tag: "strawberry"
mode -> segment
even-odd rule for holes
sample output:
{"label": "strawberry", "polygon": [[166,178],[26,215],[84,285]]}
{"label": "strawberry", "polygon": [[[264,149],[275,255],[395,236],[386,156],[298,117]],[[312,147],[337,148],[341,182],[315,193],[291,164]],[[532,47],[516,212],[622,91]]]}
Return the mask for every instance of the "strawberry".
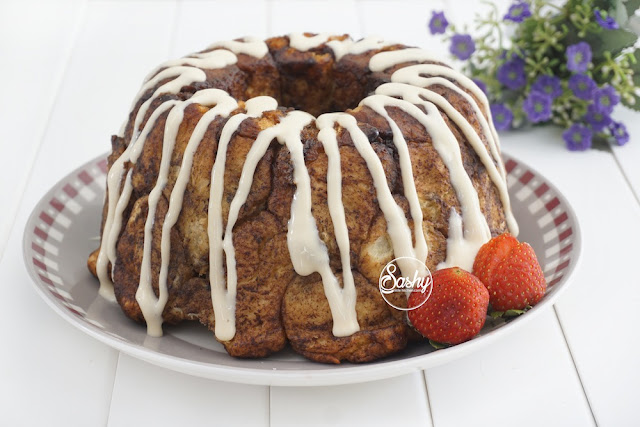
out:
{"label": "strawberry", "polygon": [[527,243],[518,242],[514,237],[506,233],[492,239],[480,248],[473,265],[473,273],[482,281],[489,291],[491,306],[496,311],[521,310],[534,305],[544,296],[546,289],[546,282],[542,270],[532,247]]}
{"label": "strawberry", "polygon": [[515,237],[508,233],[505,233],[493,238],[482,246],[476,255],[472,272],[486,286],[490,279],[496,266],[504,259],[513,248],[520,243]]}
{"label": "strawberry", "polygon": [[431,295],[421,306],[416,307],[424,300],[424,296],[417,290],[412,293],[408,300],[408,308],[418,307],[408,312],[408,317],[415,329],[427,338],[438,343],[457,344],[473,338],[481,329],[485,322],[489,299],[487,290],[480,280],[471,274],[457,267],[437,270],[432,276],[433,282]]}

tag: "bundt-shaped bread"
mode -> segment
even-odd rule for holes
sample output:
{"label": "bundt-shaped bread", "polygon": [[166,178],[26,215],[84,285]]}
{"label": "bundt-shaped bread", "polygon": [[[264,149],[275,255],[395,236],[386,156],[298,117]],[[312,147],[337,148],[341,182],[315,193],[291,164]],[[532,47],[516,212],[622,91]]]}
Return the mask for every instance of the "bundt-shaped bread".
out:
{"label": "bundt-shaped bread", "polygon": [[[343,360],[358,362],[374,360],[404,349],[411,334],[403,313],[393,308],[382,299],[377,280],[386,264],[399,257],[413,257],[425,262],[429,269],[456,265],[470,270],[477,249],[493,235],[518,228],[511,214],[497,136],[492,123],[486,98],[473,82],[421,50],[368,37],[356,42],[346,36],[295,34],[263,41],[249,38],[214,44],[205,51],[165,63],[150,73],[133,103],[128,120],[112,142],[100,248],[89,257],[89,267],[100,280],[100,294],[114,297],[128,317],[147,324],[149,334],[162,335],[161,324],[196,319],[211,329],[233,357],[265,357],[291,343],[294,350],[312,360],[337,363]],[[406,306],[405,294],[391,293],[395,305]],[[398,266],[404,275],[413,275],[400,260]]]}

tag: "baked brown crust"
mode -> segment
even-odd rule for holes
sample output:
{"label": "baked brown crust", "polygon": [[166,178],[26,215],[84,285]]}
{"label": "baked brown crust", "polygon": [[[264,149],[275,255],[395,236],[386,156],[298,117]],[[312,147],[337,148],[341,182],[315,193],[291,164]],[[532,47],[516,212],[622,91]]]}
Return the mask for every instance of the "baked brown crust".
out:
{"label": "baked brown crust", "polygon": [[[222,343],[231,355],[239,357],[264,357],[280,350],[289,342],[295,351],[312,360],[330,363],[372,361],[404,349],[410,334],[402,313],[385,304],[378,290],[377,280],[383,267],[395,257],[367,164],[355,148],[348,131],[337,126],[341,161],[343,201],[350,243],[350,257],[358,297],[355,309],[361,330],[347,338],[332,335],[333,320],[318,273],[304,278],[295,273],[288,253],[287,228],[294,191],[293,168],[288,149],[274,141],[258,165],[249,194],[233,230],[238,276],[235,337]],[[203,88],[221,88],[240,101],[259,95],[273,96],[283,105],[316,114],[343,110],[355,117],[384,167],[390,189],[411,224],[411,217],[403,190],[398,158],[388,121],[358,101],[386,81],[400,65],[376,74],[368,70],[368,60],[379,51],[405,48],[398,45],[354,55],[345,55],[338,63],[325,43],[304,53],[290,47],[287,36],[266,40],[270,52],[260,59],[239,53],[237,63],[218,70],[206,70],[207,81],[183,87],[177,95],[165,94],[152,102],[143,123],[161,103],[171,99],[186,99]],[[209,286],[209,248],[207,232],[207,215],[211,174],[222,129],[228,118],[219,117],[211,123],[195,155],[180,215],[171,232],[171,255],[168,281],[169,299],[162,316],[167,324],[196,319],[214,331],[214,319]],[[125,166],[132,169],[133,194],[124,215],[125,222],[116,247],[117,257],[112,276],[117,301],[126,315],[139,322],[145,322],[135,297],[139,281],[144,227],[148,209],[148,196],[158,177],[167,112],[154,123],[138,162]],[[446,166],[436,151],[425,127],[400,109],[392,107],[386,110],[402,131],[409,148],[418,195],[424,218],[423,226],[429,249],[426,265],[432,270],[445,259],[450,210],[461,209]],[[342,281],[340,256],[327,203],[327,157],[317,137],[318,131],[313,122],[302,131],[301,139],[312,188],[312,210],[320,236],[328,250],[333,270]],[[246,155],[260,132],[279,123],[286,113],[286,107],[244,120],[228,145],[222,202],[222,217],[225,225],[230,204],[235,194]],[[441,111],[441,115],[459,142],[464,168],[471,179],[493,236],[507,231],[500,195],[479,158],[459,128]],[[186,108],[172,157],[169,177],[156,211],[151,256],[152,283],[157,296],[160,265],[160,236],[169,200],[189,137],[208,107],[194,103]],[[446,86],[430,87],[450,102],[469,122],[487,147],[488,143],[475,111],[464,98]],[[131,113],[123,138],[114,137],[110,168],[133,134],[133,122],[138,110],[162,82],[143,95]],[[96,252],[89,257],[89,269],[96,275]],[[243,101],[231,116],[244,112]]]}

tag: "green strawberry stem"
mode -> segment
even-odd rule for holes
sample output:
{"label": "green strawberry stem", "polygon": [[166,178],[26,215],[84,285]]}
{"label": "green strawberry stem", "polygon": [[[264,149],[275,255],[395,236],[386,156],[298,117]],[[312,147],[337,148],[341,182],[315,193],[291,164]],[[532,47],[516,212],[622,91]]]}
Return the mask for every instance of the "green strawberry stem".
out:
{"label": "green strawberry stem", "polygon": [[449,347],[449,345],[442,343],[437,342],[432,340],[429,340],[429,344],[437,350],[440,349]]}

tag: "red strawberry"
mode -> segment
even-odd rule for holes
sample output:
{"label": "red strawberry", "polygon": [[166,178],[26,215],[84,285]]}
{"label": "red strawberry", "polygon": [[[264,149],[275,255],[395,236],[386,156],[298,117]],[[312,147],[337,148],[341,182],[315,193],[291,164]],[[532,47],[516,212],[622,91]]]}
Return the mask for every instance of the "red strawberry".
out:
{"label": "red strawberry", "polygon": [[[433,280],[432,292],[428,300],[422,305],[408,312],[409,319],[414,327],[425,337],[435,342],[450,344],[457,344],[473,338],[481,329],[485,322],[489,299],[487,290],[480,280],[471,274],[457,267],[437,270],[432,276]],[[424,301],[424,296],[418,291],[413,291],[408,300],[408,307],[415,307]]]}
{"label": "red strawberry", "polygon": [[489,291],[491,306],[496,311],[521,310],[534,305],[544,296],[546,289],[546,282],[540,265],[530,244],[518,242],[512,235],[506,233],[491,240],[481,247],[474,262],[473,273],[482,281]]}
{"label": "red strawberry", "polygon": [[504,233],[492,239],[481,247],[476,256],[473,267],[473,274],[480,279],[483,284],[487,285],[495,267],[504,259],[513,248],[519,244],[518,240],[509,233]]}

